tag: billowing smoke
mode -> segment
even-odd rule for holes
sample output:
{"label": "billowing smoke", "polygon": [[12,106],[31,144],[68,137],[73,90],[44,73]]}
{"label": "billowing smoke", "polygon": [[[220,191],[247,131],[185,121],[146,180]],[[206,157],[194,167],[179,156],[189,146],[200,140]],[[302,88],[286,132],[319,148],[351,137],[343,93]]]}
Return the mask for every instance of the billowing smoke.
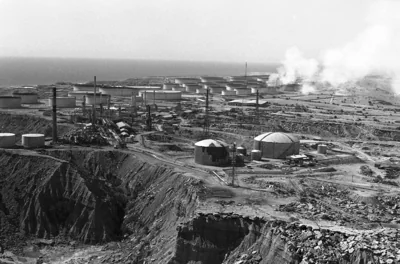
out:
{"label": "billowing smoke", "polygon": [[[370,7],[370,11],[367,18],[368,27],[351,41],[341,47],[324,51],[318,61],[314,59],[304,58],[299,50],[295,47],[289,49],[286,53],[282,68],[277,70],[283,83],[294,82],[296,79],[301,78],[306,81],[315,81],[327,83],[336,90],[342,83],[354,82],[370,74],[379,73],[391,74],[392,78],[392,88],[395,93],[400,94],[400,60],[398,59],[400,54],[400,35],[395,33],[400,31],[400,1],[386,0],[376,0]],[[309,84],[303,86],[303,92],[307,93],[316,88]]]}
{"label": "billowing smoke", "polygon": [[302,94],[306,94],[304,95],[315,93],[317,91],[316,87],[311,85],[307,83],[305,83],[304,85],[303,83],[301,90]]}
{"label": "billowing smoke", "polygon": [[278,71],[281,77],[280,78],[282,84],[294,83],[298,78],[309,79],[313,78],[318,71],[318,66],[319,64],[317,60],[313,59],[307,59],[303,57],[303,55],[297,47],[293,47],[286,51],[285,59],[283,62],[283,67],[279,68]]}

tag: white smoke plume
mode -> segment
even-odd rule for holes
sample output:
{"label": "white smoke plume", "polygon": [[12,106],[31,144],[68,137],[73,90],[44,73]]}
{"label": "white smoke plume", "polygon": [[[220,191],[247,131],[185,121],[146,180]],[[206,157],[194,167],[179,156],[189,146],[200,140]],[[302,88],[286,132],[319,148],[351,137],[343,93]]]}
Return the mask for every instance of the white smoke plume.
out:
{"label": "white smoke plume", "polygon": [[[370,74],[378,72],[390,73],[393,79],[392,84],[392,88],[395,93],[400,94],[400,34],[396,34],[400,29],[400,1],[388,0],[376,0],[371,4],[369,13],[367,17],[368,27],[352,40],[340,47],[323,51],[322,56],[319,60],[304,58],[299,50],[295,47],[287,50],[282,69],[278,69],[283,83],[293,82],[299,77],[307,80],[325,82],[336,88],[343,83],[356,81]],[[309,92],[310,87],[303,85],[304,92]]]}
{"label": "white smoke plume", "polygon": [[293,47],[286,51],[285,59],[283,62],[283,67],[279,68],[278,71],[281,77],[280,78],[282,84],[287,84],[295,82],[299,78],[311,79],[318,71],[318,61],[314,59],[307,59],[303,57],[303,55],[297,47]]}
{"label": "white smoke plume", "polygon": [[303,84],[301,89],[301,93],[305,95],[311,94],[317,92],[316,88],[314,88],[316,87],[309,84],[305,83],[306,84]]}

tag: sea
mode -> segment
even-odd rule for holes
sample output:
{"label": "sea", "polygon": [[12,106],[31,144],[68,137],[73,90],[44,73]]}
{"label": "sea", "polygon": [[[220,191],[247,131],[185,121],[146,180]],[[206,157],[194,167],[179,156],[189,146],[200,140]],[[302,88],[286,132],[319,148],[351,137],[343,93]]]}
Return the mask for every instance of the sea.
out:
{"label": "sea", "polygon": [[[245,75],[245,63],[213,62],[187,61],[149,60],[125,59],[89,59],[67,58],[32,58],[10,57],[4,57],[0,59],[0,87],[19,86],[47,85],[59,82],[85,82],[93,80],[94,75],[100,81],[121,81],[131,78],[135,78],[155,76],[203,76],[201,75],[216,76]],[[247,70],[249,74],[259,74],[275,72],[279,64],[269,63],[248,63]]]}

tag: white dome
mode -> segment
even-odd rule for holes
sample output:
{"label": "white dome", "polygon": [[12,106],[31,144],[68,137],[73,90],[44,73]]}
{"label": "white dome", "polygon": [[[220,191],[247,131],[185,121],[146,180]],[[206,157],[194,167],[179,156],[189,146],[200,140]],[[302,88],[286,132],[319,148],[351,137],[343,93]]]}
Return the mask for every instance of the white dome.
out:
{"label": "white dome", "polygon": [[299,139],[295,136],[291,134],[289,134],[278,132],[269,132],[260,135],[254,138],[254,140],[259,141],[267,142],[286,143],[290,143],[299,142]]}
{"label": "white dome", "polygon": [[196,143],[195,142],[195,146],[206,147],[228,147],[228,144],[220,140],[206,139],[201,141],[200,141]]}

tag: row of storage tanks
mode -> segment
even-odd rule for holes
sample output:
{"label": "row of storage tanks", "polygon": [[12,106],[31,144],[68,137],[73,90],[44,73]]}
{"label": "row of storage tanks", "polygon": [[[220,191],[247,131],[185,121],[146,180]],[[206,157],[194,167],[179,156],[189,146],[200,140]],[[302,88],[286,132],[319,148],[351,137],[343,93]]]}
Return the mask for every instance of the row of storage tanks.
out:
{"label": "row of storage tanks", "polygon": [[37,104],[38,102],[38,94],[33,92],[19,92],[15,91],[17,92],[13,92],[12,96],[0,96],[0,108],[21,108],[23,103],[24,104]]}
{"label": "row of storage tanks", "polygon": [[[300,140],[295,136],[291,134],[278,132],[269,132],[260,135],[254,138],[253,149],[250,154],[252,160],[261,160],[262,158],[279,159],[284,159],[288,156],[299,154],[300,146]],[[208,139],[195,143],[195,152],[194,154],[196,163],[204,165],[218,166],[222,166],[227,164],[229,160],[229,148],[228,144],[220,140]],[[320,144],[318,147],[318,153],[326,155],[327,149],[326,145]],[[246,155],[246,149],[238,146],[237,151],[238,154]]]}
{"label": "row of storage tanks", "polygon": [[[23,134],[22,137],[22,146],[26,148],[35,148],[44,147],[45,145],[45,138],[44,134]],[[15,147],[16,139],[16,137],[14,133],[0,133],[0,148],[11,148]]]}
{"label": "row of storage tanks", "polygon": [[[120,86],[111,87],[99,86],[97,89],[98,93],[96,93],[96,104],[100,104],[101,101],[102,104],[107,103],[108,98],[111,96],[136,96],[136,101],[145,100],[178,100],[182,99],[182,91],[162,90],[161,87],[155,86],[130,86],[118,87]],[[73,87],[73,92],[68,93],[70,97],[75,97],[78,99],[82,100],[84,95],[86,99],[85,103],[89,105],[94,104],[94,94],[92,85],[78,85]]]}
{"label": "row of storage tanks", "polygon": [[168,91],[184,92],[201,94],[205,94],[208,88],[210,93],[215,94],[220,94],[224,96],[241,95],[248,95],[257,93],[257,90],[260,94],[273,93],[277,92],[275,87],[247,87],[242,84],[228,84],[224,85],[208,84],[183,84],[167,83],[163,85],[163,90]]}

